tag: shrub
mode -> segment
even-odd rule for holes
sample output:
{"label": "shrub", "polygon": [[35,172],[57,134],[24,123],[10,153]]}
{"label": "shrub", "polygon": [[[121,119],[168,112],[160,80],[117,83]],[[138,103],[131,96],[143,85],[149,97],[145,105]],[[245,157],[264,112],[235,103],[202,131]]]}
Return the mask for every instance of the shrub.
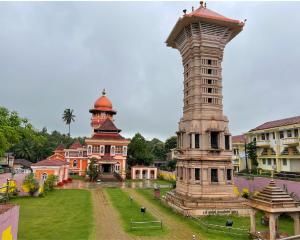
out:
{"label": "shrub", "polygon": [[53,190],[55,185],[58,180],[58,176],[52,174],[50,175],[49,175],[44,183],[44,188],[46,189],[44,189],[47,193],[47,191],[51,191]]}
{"label": "shrub", "polygon": [[35,178],[33,173],[29,173],[31,174],[28,174],[25,178],[23,182],[23,186],[22,186],[24,191],[28,193],[32,196],[37,192],[39,188],[39,184],[37,180]]}
{"label": "shrub", "polygon": [[10,180],[8,184],[8,189],[7,187],[7,183],[3,183],[1,191],[2,193],[6,193],[7,189],[10,196],[11,195],[17,195],[18,192],[15,181],[14,180]]}
{"label": "shrub", "polygon": [[64,184],[68,183],[68,180],[64,180],[62,181],[63,183]]}
{"label": "shrub", "polygon": [[69,177],[68,180],[68,182],[72,182],[72,178]]}
{"label": "shrub", "polygon": [[57,185],[59,187],[61,187],[65,184],[63,182],[59,182]]}
{"label": "shrub", "polygon": [[250,193],[248,189],[246,188],[245,187],[242,191],[241,196],[244,198],[248,199],[250,197]]}
{"label": "shrub", "polygon": [[240,193],[238,187],[235,186],[233,190],[234,190],[234,194],[237,196],[240,196]]}

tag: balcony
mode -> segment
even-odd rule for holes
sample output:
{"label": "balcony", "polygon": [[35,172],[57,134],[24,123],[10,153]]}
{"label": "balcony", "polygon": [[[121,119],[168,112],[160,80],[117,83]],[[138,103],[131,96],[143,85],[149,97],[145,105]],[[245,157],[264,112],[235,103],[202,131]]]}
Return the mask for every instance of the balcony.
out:
{"label": "balcony", "polygon": [[235,165],[239,165],[239,160],[238,159],[234,159],[233,161],[232,159],[232,164]]}
{"label": "balcony", "polygon": [[299,145],[299,138],[297,137],[290,137],[282,139],[282,144],[286,145],[293,146]]}
{"label": "balcony", "polygon": [[257,140],[256,143],[257,146],[260,147],[269,147],[270,145],[270,140]]}

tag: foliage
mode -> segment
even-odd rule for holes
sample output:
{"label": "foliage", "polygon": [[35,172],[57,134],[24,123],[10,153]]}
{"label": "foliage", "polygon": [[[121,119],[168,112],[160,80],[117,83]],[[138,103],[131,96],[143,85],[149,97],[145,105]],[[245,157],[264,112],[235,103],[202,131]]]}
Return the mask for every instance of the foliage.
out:
{"label": "foliage", "polygon": [[6,193],[7,189],[10,196],[11,195],[16,195],[18,191],[16,183],[14,180],[9,180],[8,187],[7,186],[7,182],[3,183],[2,186],[1,192],[4,193]]}
{"label": "foliage", "polygon": [[15,144],[19,142],[22,128],[28,124],[28,120],[19,117],[16,111],[9,112],[9,110],[5,108],[0,106],[0,156],[1,156]]}
{"label": "foliage", "polygon": [[238,187],[234,186],[234,190],[233,188],[234,192],[234,193],[236,196],[240,196],[240,193]]}
{"label": "foliage", "polygon": [[165,146],[164,142],[163,142],[156,138],[153,138],[152,140],[148,142],[148,143],[151,153],[153,156],[155,160],[158,160],[162,161],[166,159],[166,153]]}
{"label": "foliage", "polygon": [[167,166],[167,170],[170,171],[175,171],[176,167],[177,160],[170,160],[169,162],[168,160]]}
{"label": "foliage", "polygon": [[171,149],[173,149],[177,147],[177,137],[175,136],[171,136],[173,137],[168,138],[165,143],[165,150],[167,153],[171,151]]}
{"label": "foliage", "polygon": [[18,234],[18,239],[27,240],[68,240],[93,239],[92,237],[94,224],[92,200],[90,191],[86,190],[78,190],[80,189],[68,190],[61,189],[49,192],[45,198],[34,198],[28,197],[16,198],[11,202],[20,205],[20,210]]}
{"label": "foliage", "polygon": [[256,141],[253,141],[249,143],[246,146],[246,151],[247,157],[251,160],[251,164],[252,168],[254,168],[258,166],[257,158],[257,154]]}
{"label": "foliage", "polygon": [[128,146],[128,161],[127,161],[129,166],[140,165],[150,165],[153,161],[153,156],[151,152],[150,148],[145,139],[140,133],[136,133],[134,137],[132,139]]}
{"label": "foliage", "polygon": [[90,181],[95,181],[98,176],[99,172],[97,165],[97,159],[95,158],[91,158],[90,161],[87,171],[87,175],[89,176]]}
{"label": "foliage", "polygon": [[75,115],[73,114],[74,110],[69,108],[65,109],[62,117],[63,121],[69,126],[69,129],[68,136],[70,136],[70,126],[71,122],[74,122],[75,120]]}
{"label": "foliage", "polygon": [[249,189],[245,188],[243,188],[242,191],[241,196],[244,198],[248,199],[250,197],[250,193]]}
{"label": "foliage", "polygon": [[37,180],[35,178],[33,173],[29,173],[31,174],[28,174],[25,178],[23,182],[23,190],[28,193],[32,196],[39,190],[39,184]]}
{"label": "foliage", "polygon": [[55,188],[54,187],[56,184],[58,180],[58,176],[51,174],[47,177],[47,178],[44,183],[44,187],[46,192],[51,191]]}

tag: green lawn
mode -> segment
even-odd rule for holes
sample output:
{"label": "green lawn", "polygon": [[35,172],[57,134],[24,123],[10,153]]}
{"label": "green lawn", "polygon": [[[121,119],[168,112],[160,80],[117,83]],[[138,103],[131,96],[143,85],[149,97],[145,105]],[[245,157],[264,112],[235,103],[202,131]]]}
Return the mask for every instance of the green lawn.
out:
{"label": "green lawn", "polygon": [[129,183],[134,182],[138,182],[149,181],[153,183],[164,185],[168,185],[174,183],[171,181],[159,179],[152,180],[138,179],[127,179],[124,181]]}
{"label": "green lawn", "polygon": [[77,240],[90,239],[94,228],[91,193],[86,190],[54,190],[53,192],[49,192],[45,197],[21,197],[13,200],[13,203],[16,203],[20,205],[20,213],[18,239],[21,240],[72,240]]}
{"label": "green lawn", "polygon": [[116,209],[118,211],[123,224],[124,230],[129,233],[138,236],[157,236],[166,234],[168,231],[164,226],[163,229],[155,229],[151,230],[147,229],[139,229],[131,230],[131,220],[136,221],[155,221],[159,220],[152,216],[146,209],[146,213],[144,217],[140,211],[141,206],[135,201],[131,201],[129,195],[123,191],[119,188],[106,188],[105,190],[109,197],[109,199],[112,203],[112,204]]}
{"label": "green lawn", "polygon": [[[150,201],[156,205],[160,210],[170,215],[175,218],[179,221],[184,223],[202,236],[209,240],[243,240],[250,239],[245,235],[235,235],[221,232],[205,228],[200,226],[196,222],[177,213],[176,213],[169,207],[157,200],[153,196],[153,189],[136,189],[136,191],[146,197]],[[250,221],[249,217],[229,216],[209,216],[205,217],[202,217],[201,220],[206,223],[224,226],[228,218],[234,221],[233,228],[240,228],[249,229],[250,225]],[[293,236],[293,221],[289,217],[281,216],[279,223],[280,231],[288,233]],[[257,229],[260,230],[266,229],[268,227],[261,225],[260,220],[262,213],[257,213]],[[161,189],[161,195],[164,195],[169,189]],[[235,231],[239,234],[241,232]]]}

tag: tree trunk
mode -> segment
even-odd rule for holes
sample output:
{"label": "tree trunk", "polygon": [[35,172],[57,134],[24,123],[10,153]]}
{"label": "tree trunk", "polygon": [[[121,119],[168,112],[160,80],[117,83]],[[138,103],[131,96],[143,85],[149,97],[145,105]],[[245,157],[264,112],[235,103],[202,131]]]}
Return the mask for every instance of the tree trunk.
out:
{"label": "tree trunk", "polygon": [[69,134],[68,134],[70,138],[70,122],[69,124]]}

